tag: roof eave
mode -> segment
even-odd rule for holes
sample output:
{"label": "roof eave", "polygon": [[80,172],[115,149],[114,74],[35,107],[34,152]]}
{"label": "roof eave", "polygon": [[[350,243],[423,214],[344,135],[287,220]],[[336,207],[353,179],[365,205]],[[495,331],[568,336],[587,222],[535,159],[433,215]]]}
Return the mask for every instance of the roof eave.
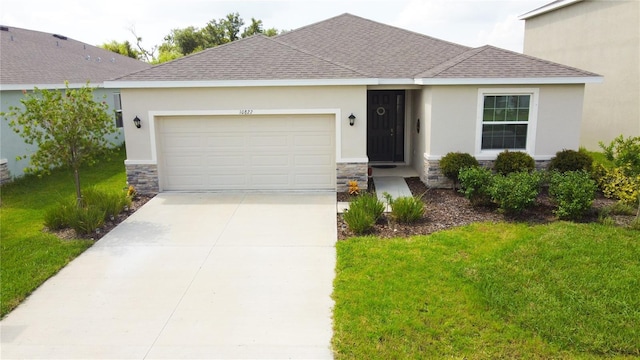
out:
{"label": "roof eave", "polygon": [[[36,88],[43,90],[49,90],[62,89],[66,88],[66,83],[55,83],[53,84],[0,84],[0,91],[20,91],[24,90],[28,91],[33,90]],[[83,83],[69,83],[68,87],[72,89],[78,89],[87,86],[87,82]],[[88,83],[93,88],[101,88],[105,87],[103,83]]]}
{"label": "roof eave", "polygon": [[549,12],[571,5],[575,3],[583,1],[584,0],[563,0],[563,1],[551,3],[543,6],[537,9],[533,10],[518,17],[519,20],[526,20],[543,14]]}
{"label": "roof eave", "polygon": [[603,83],[603,77],[599,76],[586,76],[584,77],[550,77],[528,78],[426,78],[416,79],[415,84],[422,85],[512,85],[527,84],[525,85],[536,84],[542,85],[549,84],[575,84],[598,83]]}
{"label": "roof eave", "polygon": [[352,79],[284,79],[262,80],[222,80],[200,81],[138,81],[114,80],[105,82],[105,88],[119,88],[123,89],[132,88],[201,88],[224,87],[269,87],[292,86],[354,86],[379,85],[379,79],[371,78],[354,78]]}

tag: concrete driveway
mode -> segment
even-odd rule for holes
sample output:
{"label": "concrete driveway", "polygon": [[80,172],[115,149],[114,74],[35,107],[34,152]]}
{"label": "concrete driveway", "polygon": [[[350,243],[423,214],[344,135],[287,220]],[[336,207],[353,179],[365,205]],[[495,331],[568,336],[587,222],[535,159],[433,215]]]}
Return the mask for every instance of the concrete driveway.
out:
{"label": "concrete driveway", "polygon": [[332,283],[334,279],[336,230],[336,197],[334,193],[287,194],[194,194],[164,193],[157,196],[34,292],[30,298],[0,322],[2,347],[0,358],[129,359],[260,359],[331,359],[330,341],[332,334]]}

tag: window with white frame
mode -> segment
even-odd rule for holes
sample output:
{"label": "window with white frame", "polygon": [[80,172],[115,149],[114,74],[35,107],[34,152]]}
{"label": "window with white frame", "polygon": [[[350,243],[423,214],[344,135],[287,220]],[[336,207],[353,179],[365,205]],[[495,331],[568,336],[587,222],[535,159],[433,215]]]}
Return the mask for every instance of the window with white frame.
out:
{"label": "window with white frame", "polygon": [[114,93],[113,95],[114,99],[115,117],[116,127],[118,128],[122,128],[123,126],[122,108],[121,103],[121,97],[120,93]]}
{"label": "window with white frame", "polygon": [[531,89],[481,89],[479,95],[479,152],[510,150],[524,150],[531,151],[533,146],[536,116],[537,90]]}

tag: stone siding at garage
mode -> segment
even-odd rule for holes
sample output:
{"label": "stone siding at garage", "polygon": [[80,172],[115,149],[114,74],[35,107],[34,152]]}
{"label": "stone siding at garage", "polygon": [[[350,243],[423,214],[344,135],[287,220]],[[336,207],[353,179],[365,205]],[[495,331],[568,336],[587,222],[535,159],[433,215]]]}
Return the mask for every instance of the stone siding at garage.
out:
{"label": "stone siding at garage", "polygon": [[127,183],[133,186],[139,194],[148,195],[156,195],[159,191],[159,182],[157,165],[151,164],[126,164]]}

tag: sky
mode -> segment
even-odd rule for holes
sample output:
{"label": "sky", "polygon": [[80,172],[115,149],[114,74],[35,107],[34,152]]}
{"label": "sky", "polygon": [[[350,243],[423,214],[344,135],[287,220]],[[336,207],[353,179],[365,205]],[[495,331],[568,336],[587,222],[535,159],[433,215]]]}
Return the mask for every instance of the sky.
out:
{"label": "sky", "polygon": [[204,27],[208,21],[225,17],[227,13],[238,12],[247,25],[254,18],[262,20],[264,27],[291,30],[348,12],[355,15],[441,39],[472,47],[491,45],[519,52],[523,50],[524,21],[518,20],[518,16],[551,2],[551,0],[334,0],[254,0],[250,1],[194,0],[114,0],[98,1],[76,0],[0,0],[0,24],[63,35],[93,45],[98,45],[114,40],[136,42],[131,30],[141,37],[143,47],[149,49],[162,43],[164,38],[172,29],[193,26],[199,28]]}

